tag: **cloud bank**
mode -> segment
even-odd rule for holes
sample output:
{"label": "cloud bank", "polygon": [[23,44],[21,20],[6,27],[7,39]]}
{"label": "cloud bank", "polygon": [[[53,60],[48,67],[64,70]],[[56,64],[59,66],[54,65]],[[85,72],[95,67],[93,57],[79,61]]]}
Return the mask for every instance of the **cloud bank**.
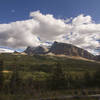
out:
{"label": "cloud bank", "polygon": [[13,53],[15,51],[8,49],[0,48],[0,53]]}
{"label": "cloud bank", "polygon": [[42,43],[45,44],[45,42],[51,42],[55,41],[68,43],[73,44],[77,46],[85,49],[95,54],[99,54],[98,49],[100,49],[100,24],[96,24],[92,19],[91,16],[85,16],[82,14],[74,18],[61,19],[57,19],[51,14],[43,14],[39,11],[34,11],[36,12],[31,12],[30,15],[31,18],[23,21],[18,21],[7,24],[0,24],[0,45],[2,46],[6,46],[14,48],[24,48],[28,46],[36,46],[42,44]]}

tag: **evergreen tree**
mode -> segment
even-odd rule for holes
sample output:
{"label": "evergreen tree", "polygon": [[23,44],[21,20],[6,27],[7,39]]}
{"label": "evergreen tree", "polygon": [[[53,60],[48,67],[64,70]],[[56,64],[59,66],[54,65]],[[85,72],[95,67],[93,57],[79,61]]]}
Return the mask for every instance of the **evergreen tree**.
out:
{"label": "evergreen tree", "polygon": [[13,93],[17,93],[18,90],[19,92],[19,90],[21,86],[20,87],[21,83],[21,79],[20,79],[18,71],[15,71],[15,73],[14,71],[10,80],[10,85],[9,83],[11,91],[12,95]]}
{"label": "evergreen tree", "polygon": [[85,87],[90,87],[92,83],[92,79],[90,73],[89,72],[85,72],[84,77],[84,81],[85,85],[84,83]]}
{"label": "evergreen tree", "polygon": [[100,70],[99,70],[95,72],[93,76],[93,82],[95,86],[100,87]]}
{"label": "evergreen tree", "polygon": [[3,86],[4,77],[3,76],[3,60],[0,60],[0,92],[2,90]]}
{"label": "evergreen tree", "polygon": [[66,80],[65,75],[62,69],[62,67],[60,63],[56,63],[58,64],[55,64],[54,73],[53,71],[51,82],[52,80],[52,85],[51,83],[52,89],[64,89],[66,86]]}

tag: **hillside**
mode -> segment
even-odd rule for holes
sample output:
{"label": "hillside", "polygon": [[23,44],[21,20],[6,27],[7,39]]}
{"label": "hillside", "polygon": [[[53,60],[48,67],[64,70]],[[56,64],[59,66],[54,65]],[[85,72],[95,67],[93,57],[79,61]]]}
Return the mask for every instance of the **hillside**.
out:
{"label": "hillside", "polygon": [[38,67],[42,70],[40,71],[45,70],[47,70],[49,68],[52,70],[53,67],[52,66],[56,63],[58,62],[61,63],[61,64],[66,71],[84,71],[89,70],[90,72],[90,70],[94,71],[100,68],[100,63],[98,63],[98,62],[86,59],[78,58],[74,57],[58,56],[41,55],[35,55],[31,56],[27,55],[22,55],[18,54],[20,55],[6,54],[0,54],[0,59],[3,59],[4,61],[4,70],[10,70],[8,71],[12,70],[13,71],[15,65],[17,69],[21,71],[21,70],[24,71],[22,70],[28,71],[32,71],[33,69],[33,71],[38,69]]}
{"label": "hillside", "polygon": [[[0,95],[0,98],[8,98],[6,99],[9,100],[8,97],[11,100],[15,100],[15,98],[17,98],[16,100],[20,97],[18,96],[22,97],[18,100],[25,100],[29,99],[36,98],[36,100],[40,100],[40,98],[56,97],[66,95],[66,96],[73,95],[73,92],[76,96],[76,92],[74,91],[79,90],[82,92],[78,94],[81,95],[82,95],[83,88],[89,90],[92,88],[93,90],[97,90],[97,87],[100,88],[100,62],[93,61],[91,60],[76,58],[69,56],[61,56],[56,55],[52,56],[48,55],[30,55],[32,56],[26,55],[22,55],[17,53],[16,55],[14,54],[10,54],[5,53],[1,54],[0,55],[0,63],[1,61],[0,65],[2,69],[2,74],[0,72],[0,77],[1,75],[4,77],[2,77],[4,81],[2,82],[4,83],[2,87],[2,94],[5,96]],[[70,89],[70,93],[69,91]]]}

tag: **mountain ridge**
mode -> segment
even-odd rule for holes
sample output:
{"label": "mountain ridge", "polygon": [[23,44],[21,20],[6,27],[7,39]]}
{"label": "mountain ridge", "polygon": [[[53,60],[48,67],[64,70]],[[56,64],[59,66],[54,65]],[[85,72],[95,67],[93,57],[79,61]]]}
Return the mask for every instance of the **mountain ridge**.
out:
{"label": "mountain ridge", "polygon": [[38,54],[51,54],[49,53],[56,55],[62,55],[69,56],[80,57],[92,60],[100,60],[100,56],[96,56],[92,54],[86,50],[83,49],[78,47],[71,44],[58,42],[55,41],[51,46],[52,47],[47,48],[49,47],[37,46],[39,47],[27,47],[25,51],[23,51],[29,55]]}

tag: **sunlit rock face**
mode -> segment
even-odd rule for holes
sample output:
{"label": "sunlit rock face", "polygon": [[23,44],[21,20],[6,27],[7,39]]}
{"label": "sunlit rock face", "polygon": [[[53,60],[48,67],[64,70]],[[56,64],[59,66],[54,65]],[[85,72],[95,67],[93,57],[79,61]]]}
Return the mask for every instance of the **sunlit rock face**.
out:
{"label": "sunlit rock face", "polygon": [[55,55],[63,55],[72,56],[76,56],[85,58],[93,60],[97,60],[97,57],[85,50],[81,48],[75,46],[71,44],[64,43],[58,42],[54,42],[51,47],[47,48],[49,47],[37,46],[39,47],[27,47],[27,50],[26,48],[25,53],[30,54],[47,54],[51,53]]}
{"label": "sunlit rock face", "polygon": [[90,53],[87,51],[81,48],[79,48],[71,44],[63,43],[58,42],[54,42],[54,43],[51,47],[49,52],[51,52],[57,55],[58,54],[62,54],[70,56],[78,56],[89,59],[95,59],[95,56]]}

